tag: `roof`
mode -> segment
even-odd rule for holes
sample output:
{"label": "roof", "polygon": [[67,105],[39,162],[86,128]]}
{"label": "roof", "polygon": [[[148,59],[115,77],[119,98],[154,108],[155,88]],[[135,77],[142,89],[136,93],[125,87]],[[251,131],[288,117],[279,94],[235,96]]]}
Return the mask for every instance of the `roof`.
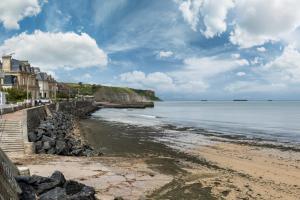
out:
{"label": "roof", "polygon": [[47,81],[48,80],[48,76],[47,73],[43,72],[39,72],[38,74],[37,72],[37,78],[36,76],[37,80],[42,81]]}

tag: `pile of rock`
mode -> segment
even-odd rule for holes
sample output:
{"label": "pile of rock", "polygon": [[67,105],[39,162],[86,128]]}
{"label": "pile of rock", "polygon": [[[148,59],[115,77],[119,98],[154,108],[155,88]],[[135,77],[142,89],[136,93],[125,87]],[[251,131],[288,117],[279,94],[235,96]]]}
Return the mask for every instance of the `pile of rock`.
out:
{"label": "pile of rock", "polygon": [[39,127],[35,131],[28,134],[29,140],[30,142],[34,142],[35,148],[36,153],[43,154],[53,154],[71,156],[90,156],[99,155],[99,153],[96,153],[90,146],[83,144],[79,138],[74,137],[73,132],[74,127],[75,123],[75,119],[73,115],[61,112],[53,112],[52,116],[48,116],[45,120],[41,122]]}
{"label": "pile of rock", "polygon": [[55,171],[50,177],[43,177],[35,175],[31,176],[20,176],[15,178],[22,190],[22,193],[19,200],[37,200],[35,199],[44,200],[95,200],[95,192],[94,188],[85,185],[72,180],[66,180],[63,174],[59,171]]}

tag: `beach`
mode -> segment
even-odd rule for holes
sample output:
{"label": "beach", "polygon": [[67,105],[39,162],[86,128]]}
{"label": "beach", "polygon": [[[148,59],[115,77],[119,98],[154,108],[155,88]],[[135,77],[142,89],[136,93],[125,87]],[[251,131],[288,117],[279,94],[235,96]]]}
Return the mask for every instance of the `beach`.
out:
{"label": "beach", "polygon": [[170,138],[169,132],[157,127],[139,126],[90,118],[80,121],[80,131],[82,135],[91,145],[105,154],[100,157],[66,157],[43,155],[35,155],[25,158],[14,158],[15,163],[28,166],[33,174],[48,176],[55,170],[61,170],[68,179],[73,179],[94,187],[96,191],[96,196],[100,199],[112,199],[119,197],[126,199],[296,199],[300,196],[300,153],[292,150],[284,150],[267,146],[259,146],[248,143],[238,144],[227,139],[217,138],[213,136],[206,136],[202,138],[205,142],[201,145],[183,146],[176,147],[174,143],[166,142],[165,138]]}

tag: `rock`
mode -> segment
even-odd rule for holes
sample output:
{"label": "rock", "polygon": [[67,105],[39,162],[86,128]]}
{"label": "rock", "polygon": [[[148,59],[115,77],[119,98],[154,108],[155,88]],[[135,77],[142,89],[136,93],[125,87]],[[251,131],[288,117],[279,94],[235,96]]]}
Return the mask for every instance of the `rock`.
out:
{"label": "rock", "polygon": [[94,188],[88,186],[84,186],[80,192],[76,194],[72,195],[68,197],[68,200],[95,200],[95,192]]}
{"label": "rock", "polygon": [[83,154],[83,153],[82,149],[78,148],[80,149],[75,149],[71,151],[71,155],[78,156],[84,155]]}
{"label": "rock", "polygon": [[28,135],[29,141],[32,142],[36,142],[37,140],[37,135],[33,132],[29,132]]}
{"label": "rock", "polygon": [[48,150],[51,148],[50,142],[47,141],[43,143],[43,149],[47,151]]}
{"label": "rock", "polygon": [[51,142],[55,140],[50,137],[43,135],[41,140],[44,142]]}
{"label": "rock", "polygon": [[34,175],[32,176],[21,176],[15,177],[15,178],[18,183],[22,182],[28,185],[31,185],[35,190],[37,194],[40,194],[45,192],[59,185],[59,181],[56,180],[51,178]]}
{"label": "rock", "polygon": [[48,150],[47,153],[48,154],[56,154],[56,149],[54,148],[52,148]]}
{"label": "rock", "polygon": [[84,185],[75,181],[71,180],[67,181],[66,180],[66,184],[65,182],[64,187],[66,191],[67,195],[73,195],[78,193],[83,189]]}
{"label": "rock", "polygon": [[22,191],[22,195],[21,193],[20,198],[22,200],[36,200],[36,194],[34,188],[30,185],[24,182],[18,182],[18,184]]}
{"label": "rock", "polygon": [[51,176],[50,178],[54,179],[54,180],[58,181],[59,185],[62,186],[66,183],[66,180],[63,174],[59,171],[55,171]]}
{"label": "rock", "polygon": [[56,151],[58,155],[64,155],[68,153],[68,150],[65,142],[61,140],[58,140],[56,143]]}
{"label": "rock", "polygon": [[42,200],[67,200],[67,196],[66,192],[64,188],[57,187],[41,195],[39,199]]}
{"label": "rock", "polygon": [[39,141],[35,142],[35,148],[36,152],[42,149],[43,143],[42,145],[42,141]]}

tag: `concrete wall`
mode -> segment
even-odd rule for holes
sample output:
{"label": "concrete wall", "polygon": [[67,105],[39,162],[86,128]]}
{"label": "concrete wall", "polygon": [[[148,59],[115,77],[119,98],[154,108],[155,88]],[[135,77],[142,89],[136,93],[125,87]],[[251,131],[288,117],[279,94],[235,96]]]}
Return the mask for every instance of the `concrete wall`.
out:
{"label": "concrete wall", "polygon": [[65,101],[67,102],[60,102],[56,104],[45,105],[24,110],[25,121],[24,122],[25,127],[24,132],[24,137],[27,137],[27,133],[33,131],[39,126],[41,121],[43,120],[54,111],[59,111],[68,113],[73,114],[79,117],[81,117],[87,114],[96,110],[98,108],[91,102],[83,101],[69,102]]}
{"label": "concrete wall", "polygon": [[20,199],[18,197],[21,192],[21,190],[18,185],[14,178],[15,176],[19,175],[19,172],[15,165],[11,162],[4,152],[0,149],[0,199],[7,200],[16,200]]}
{"label": "concrete wall", "polygon": [[34,130],[39,126],[41,121],[45,119],[47,116],[46,106],[41,106],[37,107],[31,108],[24,110],[25,118],[26,121],[25,122],[27,125],[27,131],[30,132]]}

